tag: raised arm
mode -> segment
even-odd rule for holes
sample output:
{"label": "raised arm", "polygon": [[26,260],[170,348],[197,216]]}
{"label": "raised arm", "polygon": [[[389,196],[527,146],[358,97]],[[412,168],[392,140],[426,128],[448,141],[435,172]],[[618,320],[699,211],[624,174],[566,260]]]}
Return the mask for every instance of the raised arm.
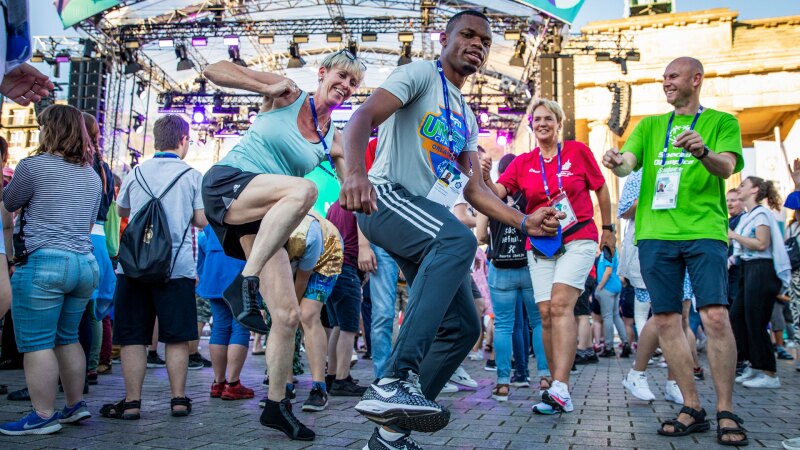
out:
{"label": "raised arm", "polygon": [[265,72],[256,71],[240,66],[229,61],[221,61],[208,65],[202,74],[213,83],[221,87],[245,90],[263,95],[266,101],[280,97],[285,97],[290,101],[295,100],[299,94],[299,89],[293,81],[281,75]]}
{"label": "raised arm", "polygon": [[344,142],[343,149],[347,167],[347,174],[340,192],[340,202],[343,208],[368,214],[377,210],[377,199],[374,188],[367,178],[365,163],[365,155],[371,131],[381,124],[402,106],[402,102],[394,95],[382,88],[378,88],[370,96],[362,106],[356,110],[345,127],[343,132]]}

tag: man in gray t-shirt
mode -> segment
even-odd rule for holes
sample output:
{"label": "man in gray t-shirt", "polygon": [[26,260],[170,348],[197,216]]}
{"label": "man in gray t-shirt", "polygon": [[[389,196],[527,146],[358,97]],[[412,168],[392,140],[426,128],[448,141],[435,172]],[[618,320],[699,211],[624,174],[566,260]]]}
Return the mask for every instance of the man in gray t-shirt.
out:
{"label": "man in gray t-shirt", "polygon": [[[435,432],[447,425],[451,413],[434,400],[479,337],[480,325],[473,303],[469,273],[477,245],[475,236],[449,212],[462,189],[468,202],[484,214],[513,226],[520,226],[531,235],[556,234],[558,213],[552,208],[544,208],[528,216],[505,205],[483,182],[477,151],[477,124],[460,91],[467,77],[476,72],[486,61],[492,37],[488,19],[478,11],[466,10],[452,17],[440,39],[442,50],[440,60],[433,62],[420,61],[398,68],[380,88],[355,112],[344,131],[347,176],[342,186],[340,198],[343,208],[364,213],[357,215],[358,225],[367,239],[393,256],[406,276],[410,289],[408,308],[388,365],[382,377],[366,391],[356,409],[383,428],[376,428],[368,445],[369,449],[398,448],[418,448],[409,435],[410,431]],[[380,125],[376,159],[367,179],[364,161],[370,131]]]}

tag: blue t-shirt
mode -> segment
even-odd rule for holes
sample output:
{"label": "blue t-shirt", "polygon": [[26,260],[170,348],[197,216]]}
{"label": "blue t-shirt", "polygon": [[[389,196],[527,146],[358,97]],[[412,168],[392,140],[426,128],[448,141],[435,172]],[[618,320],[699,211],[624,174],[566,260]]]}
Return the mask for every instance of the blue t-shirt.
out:
{"label": "blue t-shirt", "polygon": [[605,290],[612,293],[620,293],[622,288],[621,281],[617,273],[618,267],[618,252],[615,252],[611,264],[602,256],[598,259],[597,271],[598,281],[604,277],[604,274],[607,267],[611,267],[611,274],[604,287]]}
{"label": "blue t-shirt", "polygon": [[197,295],[206,299],[221,298],[224,291],[242,270],[246,261],[226,256],[223,249],[210,225],[208,225],[198,235],[198,247],[197,270],[199,282],[196,288]]}
{"label": "blue t-shirt", "polygon": [[323,239],[320,225],[318,221],[314,220],[309,226],[306,238],[305,252],[304,253],[297,262],[297,269],[305,271],[311,271],[316,265],[323,251]]}

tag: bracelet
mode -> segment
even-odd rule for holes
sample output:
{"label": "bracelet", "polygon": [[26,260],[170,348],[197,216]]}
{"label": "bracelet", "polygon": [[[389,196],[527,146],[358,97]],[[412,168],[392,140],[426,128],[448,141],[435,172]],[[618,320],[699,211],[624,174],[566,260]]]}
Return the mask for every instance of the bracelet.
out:
{"label": "bracelet", "polygon": [[529,235],[525,226],[525,223],[529,215],[525,214],[521,222],[520,229],[523,233],[524,235],[529,237]]}

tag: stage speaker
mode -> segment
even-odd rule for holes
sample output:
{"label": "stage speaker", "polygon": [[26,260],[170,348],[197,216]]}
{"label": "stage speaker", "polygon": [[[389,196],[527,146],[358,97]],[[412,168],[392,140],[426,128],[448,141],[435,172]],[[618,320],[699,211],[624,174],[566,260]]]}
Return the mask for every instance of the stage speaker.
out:
{"label": "stage speaker", "polygon": [[107,74],[108,68],[106,62],[103,58],[96,58],[77,61],[72,61],[70,69],[70,80],[68,94],[68,104],[94,116],[102,129],[104,123],[107,80]]}
{"label": "stage speaker", "polygon": [[575,110],[574,61],[571,55],[545,54],[540,57],[540,75],[541,97],[559,102],[565,114],[562,132],[564,140],[574,140],[576,135],[575,128]]}
{"label": "stage speaker", "polygon": [[631,86],[627,83],[620,81],[606,85],[612,93],[612,105],[610,117],[607,123],[608,127],[614,134],[621,137],[624,133],[629,123],[631,111],[631,95],[632,91]]}

